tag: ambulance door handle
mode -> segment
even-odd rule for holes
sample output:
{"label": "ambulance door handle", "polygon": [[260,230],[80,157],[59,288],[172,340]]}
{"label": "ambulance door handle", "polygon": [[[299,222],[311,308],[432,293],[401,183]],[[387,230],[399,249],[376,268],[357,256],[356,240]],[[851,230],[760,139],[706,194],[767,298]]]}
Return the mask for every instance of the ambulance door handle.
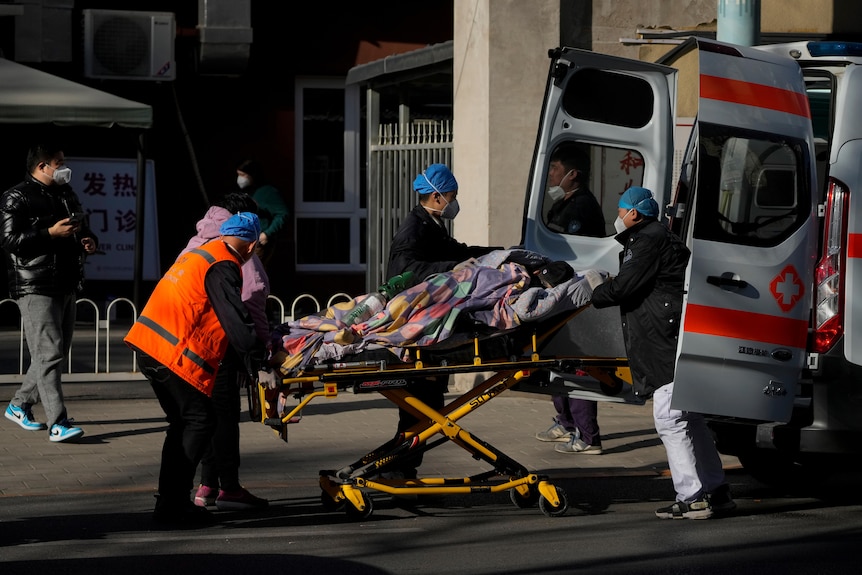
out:
{"label": "ambulance door handle", "polygon": [[722,288],[728,288],[745,289],[748,285],[747,281],[735,279],[730,277],[707,276],[707,282],[712,285]]}

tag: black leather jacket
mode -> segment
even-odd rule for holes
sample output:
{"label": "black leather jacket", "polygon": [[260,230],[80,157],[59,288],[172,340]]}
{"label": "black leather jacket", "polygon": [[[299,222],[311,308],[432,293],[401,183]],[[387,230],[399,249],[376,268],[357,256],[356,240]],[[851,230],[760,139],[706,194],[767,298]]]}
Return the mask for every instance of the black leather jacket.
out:
{"label": "black leather jacket", "polygon": [[56,296],[75,293],[80,289],[83,279],[84,251],[80,239],[88,236],[98,241],[85,222],[76,236],[67,238],[52,238],[47,230],[58,221],[76,212],[82,213],[83,209],[74,191],[67,185],[44,185],[29,174],[24,181],[4,192],[0,198],[0,243],[6,255],[9,295],[13,298],[33,294]]}

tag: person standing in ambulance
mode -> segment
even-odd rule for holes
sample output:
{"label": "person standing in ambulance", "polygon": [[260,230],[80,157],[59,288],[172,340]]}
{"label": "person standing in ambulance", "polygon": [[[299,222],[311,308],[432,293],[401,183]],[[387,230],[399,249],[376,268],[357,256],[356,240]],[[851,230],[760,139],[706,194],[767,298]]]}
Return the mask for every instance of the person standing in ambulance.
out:
{"label": "person standing in ambulance", "polygon": [[614,224],[618,234],[615,238],[622,246],[618,276],[604,282],[593,269],[585,273],[592,288],[591,304],[597,308],[620,306],[623,336],[633,380],[634,394],[645,399],[652,397],[655,428],[665,447],[676,496],[676,502],[656,511],[657,517],[665,519],[707,519],[717,512],[728,511],[735,508],[713,438],[702,414],[671,409],[677,342],[681,319],[686,268],[691,254],[680,238],[657,220],[659,209],[651,191],[642,187],[630,187],[618,201],[618,216]]}

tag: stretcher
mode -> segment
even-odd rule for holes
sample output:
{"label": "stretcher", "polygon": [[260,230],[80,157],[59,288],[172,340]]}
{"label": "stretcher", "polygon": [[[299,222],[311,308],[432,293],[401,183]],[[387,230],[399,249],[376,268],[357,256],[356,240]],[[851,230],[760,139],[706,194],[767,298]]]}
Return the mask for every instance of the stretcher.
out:
{"label": "stretcher", "polygon": [[[258,386],[251,400],[253,416],[287,442],[287,426],[300,422],[303,407],[319,398],[336,398],[339,392],[348,389],[358,393],[376,393],[418,418],[419,423],[343,467],[320,471],[321,502],[327,511],[343,509],[350,518],[363,520],[373,514],[373,502],[368,493],[377,491],[395,496],[482,494],[508,491],[513,504],[521,509],[537,506],[545,516],[556,517],[566,513],[569,504],[564,490],[552,483],[546,475],[528,469],[497,447],[471,433],[461,422],[464,418],[508,390],[523,385],[526,391],[551,395],[565,392],[549,384],[548,373],[589,375],[600,383],[602,392],[614,396],[629,379],[626,358],[610,357],[546,357],[541,354],[542,347],[564,325],[586,308],[588,304],[507,330],[493,330],[475,322],[469,326],[469,336],[453,338],[428,346],[408,346],[406,354],[397,354],[386,348],[366,349],[355,356],[306,365],[292,376],[284,378],[279,390],[268,390]],[[402,478],[386,473],[406,459],[435,448],[450,441],[469,453],[473,459],[490,465],[492,469],[461,477],[430,477]],[[409,384],[437,377],[471,373],[491,373],[487,379],[437,410],[423,402],[407,389]],[[299,401],[294,407],[288,406],[290,396]]]}

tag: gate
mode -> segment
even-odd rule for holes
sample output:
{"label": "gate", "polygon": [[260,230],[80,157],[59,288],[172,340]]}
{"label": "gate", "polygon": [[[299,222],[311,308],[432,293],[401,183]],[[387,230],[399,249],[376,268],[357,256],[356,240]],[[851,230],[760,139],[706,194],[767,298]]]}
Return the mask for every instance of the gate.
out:
{"label": "gate", "polygon": [[383,124],[379,126],[377,138],[369,142],[367,227],[368,225],[366,291],[371,292],[387,280],[386,268],[389,257],[391,240],[405,217],[417,203],[417,195],[412,188],[412,180],[431,163],[443,163],[452,169],[452,137],[451,120],[441,121],[416,121],[404,124]]}

